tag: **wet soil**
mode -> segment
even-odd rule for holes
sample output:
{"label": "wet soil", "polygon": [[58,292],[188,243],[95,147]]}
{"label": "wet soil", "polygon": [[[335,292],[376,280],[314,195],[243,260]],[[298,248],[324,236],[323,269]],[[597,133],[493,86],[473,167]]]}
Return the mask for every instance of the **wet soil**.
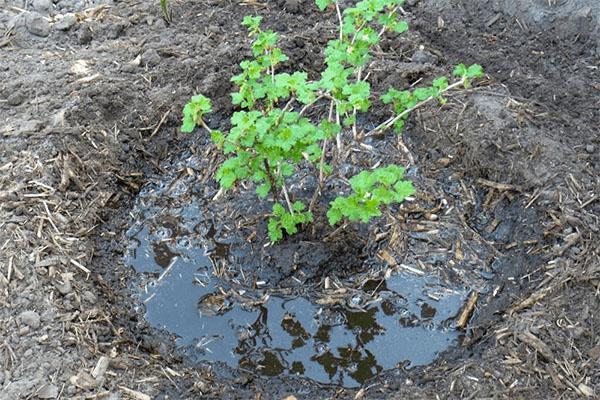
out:
{"label": "wet soil", "polygon": [[[483,243],[493,255],[470,269],[481,293],[463,340],[428,367],[394,368],[369,381],[363,390],[334,388],[287,375],[266,378],[251,372],[220,372],[214,366],[189,363],[175,352],[175,342],[148,326],[130,291],[137,275],[123,266],[134,198],[147,182],[163,180],[170,162],[191,148],[214,166],[219,160],[201,137],[177,134],[179,111],[189,95],[201,91],[215,99],[214,126],[224,126],[230,111],[228,78],[247,52],[247,40],[239,26],[242,15],[259,13],[272,28],[283,33],[284,48],[296,62],[293,66],[314,73],[321,65],[319,48],[333,32],[330,17],[298,2],[243,3],[174,3],[174,24],[166,26],[157,7],[138,2],[9,2],[0,8],[0,110],[2,121],[0,147],[0,391],[3,398],[87,398],[95,396],[146,398],[249,397],[283,398],[287,397],[442,398],[577,398],[600,393],[598,314],[600,204],[598,200],[600,96],[598,49],[598,5],[593,1],[542,2],[423,0],[405,6],[412,33],[386,42],[381,48],[391,54],[377,63],[374,84],[405,86],[450,70],[457,61],[480,62],[490,78],[469,93],[453,96],[443,109],[424,110],[412,116],[405,139],[414,156],[422,184],[413,214],[409,208],[374,228],[390,230],[389,237],[366,256],[386,251],[400,264],[417,263],[425,248],[442,247],[453,254],[478,254],[468,243]],[[448,237],[423,237],[436,228],[427,225],[425,214],[445,198],[456,209],[445,227]],[[211,167],[193,173],[198,182],[210,181]],[[400,240],[389,245],[395,230]],[[353,275],[340,273],[340,283]]]}

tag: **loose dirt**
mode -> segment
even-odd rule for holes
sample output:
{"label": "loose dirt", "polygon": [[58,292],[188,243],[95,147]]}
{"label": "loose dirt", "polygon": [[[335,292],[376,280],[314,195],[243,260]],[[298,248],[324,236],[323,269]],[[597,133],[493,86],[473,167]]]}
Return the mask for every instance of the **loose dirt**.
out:
{"label": "loose dirt", "polygon": [[[287,67],[315,73],[322,67],[321,48],[333,33],[334,14],[318,13],[315,6],[294,1],[254,2],[172,2],[174,23],[166,25],[157,6],[140,2],[9,1],[0,8],[0,231],[0,393],[2,398],[237,398],[334,398],[592,398],[600,393],[599,299],[600,126],[600,6],[594,1],[511,1],[411,0],[404,6],[411,33],[382,43],[384,53],[372,77],[374,85],[403,87],[448,71],[458,62],[482,63],[489,78],[468,92],[453,96],[445,107],[426,109],[412,115],[404,137],[416,164],[410,165],[420,185],[414,212],[408,207],[392,225],[384,220],[375,228],[396,231],[400,239],[391,246],[388,238],[359,257],[362,261],[385,250],[398,261],[415,261],[427,249],[438,247],[454,257],[480,253],[468,243],[479,243],[489,254],[470,267],[479,296],[461,342],[426,367],[391,369],[368,381],[364,388],[343,389],[285,375],[267,378],[245,371],[224,372],[217,366],[193,363],[178,353],[173,339],[149,326],[131,289],[140,278],[123,264],[134,199],[148,182],[157,182],[173,170],[172,163],[188,150],[216,166],[218,154],[201,135],[185,136],[178,132],[180,110],[188,97],[200,91],[215,100],[210,125],[225,127],[231,111],[229,77],[237,72],[237,64],[249,54],[247,37],[239,25],[243,14],[262,14],[267,25],[283,35],[283,48],[295,62]],[[444,197],[454,209],[446,235],[425,239],[410,227],[427,224],[425,215]],[[211,169],[197,169],[192,175],[197,182],[210,181]],[[306,262],[303,267],[313,283],[320,281],[319,271]],[[429,260],[433,272],[445,269]],[[293,282],[291,272],[278,281]],[[381,139],[380,149],[395,143]],[[390,258],[384,257],[379,266],[390,265]],[[348,279],[353,273],[340,273],[340,279]]]}

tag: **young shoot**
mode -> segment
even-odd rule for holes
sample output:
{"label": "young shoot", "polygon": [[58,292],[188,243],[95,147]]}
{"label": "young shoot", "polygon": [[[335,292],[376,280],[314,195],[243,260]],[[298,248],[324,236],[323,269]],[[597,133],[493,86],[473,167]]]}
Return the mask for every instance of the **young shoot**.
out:
{"label": "young shoot", "polygon": [[[363,0],[343,10],[336,0],[316,0],[317,6],[322,10],[333,6],[339,24],[336,37],[330,40],[324,49],[325,67],[317,80],[310,81],[306,72],[280,72],[280,66],[289,59],[277,45],[279,36],[275,31],[262,29],[260,16],[245,16],[242,22],[252,39],[251,49],[253,57],[240,63],[241,72],[231,79],[238,89],[232,95],[232,102],[238,109],[231,117],[231,129],[227,132],[210,129],[203,118],[212,111],[211,101],[202,95],[195,95],[184,107],[181,131],[191,133],[198,125],[207,131],[226,158],[214,176],[223,189],[231,189],[241,182],[253,182],[257,196],[272,201],[272,211],[268,223],[268,238],[273,242],[298,232],[300,226],[313,222],[313,214],[334,167],[344,162],[345,149],[369,135],[380,134],[392,127],[400,134],[410,112],[434,100],[444,104],[444,94],[451,90],[470,87],[472,79],[483,76],[483,69],[478,65],[458,65],[453,72],[454,82],[445,77],[436,78],[430,86],[406,90],[391,88],[379,99],[392,107],[393,114],[367,133],[359,123],[358,115],[367,114],[377,99],[372,95],[369,74],[374,49],[386,33],[401,34],[409,28],[398,12],[404,0]],[[372,218],[381,216],[384,208],[401,203],[415,192],[413,184],[404,179],[404,169],[396,164],[363,171],[349,179],[350,187],[347,195],[338,197],[331,201],[327,213],[329,224],[335,225],[341,222],[369,222]],[[309,201],[290,191],[290,181],[293,175],[308,167],[316,174],[317,184]],[[328,104],[329,113],[320,119],[310,112],[312,107]]]}

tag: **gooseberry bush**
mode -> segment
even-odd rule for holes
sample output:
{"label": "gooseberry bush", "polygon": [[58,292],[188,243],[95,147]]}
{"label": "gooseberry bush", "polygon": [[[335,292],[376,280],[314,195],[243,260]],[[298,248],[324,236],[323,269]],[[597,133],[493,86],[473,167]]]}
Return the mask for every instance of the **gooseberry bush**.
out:
{"label": "gooseberry bush", "polygon": [[[215,176],[222,189],[229,189],[241,182],[253,181],[259,198],[272,197],[273,207],[268,223],[268,236],[273,243],[283,238],[284,233],[295,234],[301,225],[312,222],[316,205],[327,180],[332,176],[333,167],[342,164],[346,148],[364,137],[382,133],[391,128],[400,134],[411,111],[433,100],[445,103],[443,95],[450,90],[469,87],[471,80],[484,75],[480,65],[458,65],[453,72],[454,82],[445,77],[436,78],[430,86],[404,90],[391,88],[380,97],[381,102],[391,105],[393,113],[389,118],[367,132],[359,123],[358,114],[368,113],[374,101],[369,80],[372,52],[386,33],[404,33],[409,26],[398,17],[403,0],[363,0],[343,10],[338,0],[315,0],[318,8],[335,10],[338,22],[336,38],[329,41],[324,50],[325,66],[318,80],[309,80],[307,72],[298,71],[290,73],[277,71],[289,59],[277,45],[278,33],[261,29],[261,16],[246,16],[242,21],[253,41],[251,46],[253,57],[240,63],[241,73],[231,79],[239,89],[232,94],[232,103],[240,109],[231,116],[231,129],[227,132],[211,129],[203,118],[212,111],[211,101],[201,94],[192,97],[183,110],[182,132],[191,132],[198,126],[208,130],[213,141],[226,157]],[[404,168],[395,164],[363,171],[349,179],[350,187],[347,196],[339,196],[332,201],[326,215],[330,224],[359,221],[367,223],[371,218],[381,216],[383,207],[400,203],[415,192],[412,182],[404,179]],[[288,188],[291,177],[308,164],[312,167],[318,182],[310,201],[295,198]],[[315,107],[328,105],[328,113],[321,118]]]}

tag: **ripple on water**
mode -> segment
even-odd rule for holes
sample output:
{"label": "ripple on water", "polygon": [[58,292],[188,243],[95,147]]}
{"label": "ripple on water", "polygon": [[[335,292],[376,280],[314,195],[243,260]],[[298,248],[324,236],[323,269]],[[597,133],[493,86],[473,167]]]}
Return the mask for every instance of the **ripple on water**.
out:
{"label": "ripple on water", "polygon": [[[402,365],[407,368],[429,364],[443,351],[456,342],[458,334],[452,327],[452,320],[457,315],[466,295],[464,289],[447,287],[433,277],[396,274],[385,280],[366,281],[361,291],[353,291],[337,302],[322,304],[302,297],[290,298],[271,296],[265,301],[259,301],[264,295],[249,289],[233,291],[228,285],[212,275],[214,258],[227,257],[228,245],[216,245],[208,239],[215,231],[201,213],[202,207],[192,201],[184,201],[185,182],[180,181],[173,184],[155,182],[140,192],[141,200],[134,212],[143,223],[135,222],[126,234],[130,244],[125,261],[145,278],[138,294],[145,305],[145,317],[151,326],[171,332],[178,337],[177,343],[193,361],[221,362],[233,368],[242,368],[266,376],[291,375],[306,377],[322,383],[356,387],[382,372]],[[177,205],[165,206],[163,194],[167,189]],[[178,226],[162,227],[158,221],[177,221]],[[152,205],[159,197],[162,202],[160,207]],[[377,294],[377,301],[373,301],[372,294]]]}

